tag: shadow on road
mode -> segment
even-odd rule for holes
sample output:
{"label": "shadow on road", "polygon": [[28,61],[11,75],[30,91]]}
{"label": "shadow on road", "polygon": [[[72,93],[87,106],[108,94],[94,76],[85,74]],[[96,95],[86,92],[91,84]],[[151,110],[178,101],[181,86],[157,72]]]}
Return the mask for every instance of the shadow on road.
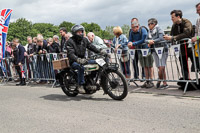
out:
{"label": "shadow on road", "polygon": [[75,97],[69,97],[65,95],[55,94],[52,94],[48,95],[40,97],[41,98],[45,99],[46,100],[61,101],[79,101],[84,100],[99,101],[110,101],[117,102],[117,101],[110,98],[109,99],[109,95],[107,98],[95,98],[91,95],[79,95]]}

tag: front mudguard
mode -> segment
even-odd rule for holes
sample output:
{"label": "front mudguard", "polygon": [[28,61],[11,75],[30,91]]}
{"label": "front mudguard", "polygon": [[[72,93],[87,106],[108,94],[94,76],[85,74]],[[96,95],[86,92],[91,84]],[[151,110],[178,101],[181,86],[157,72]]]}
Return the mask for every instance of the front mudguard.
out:
{"label": "front mudguard", "polygon": [[59,82],[62,87],[63,84],[64,86],[63,81],[65,74],[69,72],[69,69],[63,69],[58,73],[56,75],[56,79],[60,81]]}

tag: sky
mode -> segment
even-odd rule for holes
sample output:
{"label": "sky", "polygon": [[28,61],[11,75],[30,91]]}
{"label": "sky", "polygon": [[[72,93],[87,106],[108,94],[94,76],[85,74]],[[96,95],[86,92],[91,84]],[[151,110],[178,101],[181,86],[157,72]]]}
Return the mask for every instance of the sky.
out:
{"label": "sky", "polygon": [[58,25],[64,21],[67,21],[79,24],[83,22],[91,23],[92,22],[96,23],[100,25],[103,30],[107,26],[121,26],[125,24],[130,25],[131,18],[135,17],[139,19],[140,25],[147,26],[147,21],[151,18],[155,18],[158,20],[158,24],[163,28],[165,28],[172,25],[170,14],[171,10],[177,9],[182,10],[183,14],[183,18],[187,18],[194,24],[196,23],[196,19],[200,16],[196,14],[195,5],[200,1],[196,0],[136,0],[2,0],[0,6],[0,10],[6,8],[14,9],[11,18],[11,22],[15,21],[19,18],[25,18],[35,23],[39,22],[42,23],[51,23],[55,25]]}

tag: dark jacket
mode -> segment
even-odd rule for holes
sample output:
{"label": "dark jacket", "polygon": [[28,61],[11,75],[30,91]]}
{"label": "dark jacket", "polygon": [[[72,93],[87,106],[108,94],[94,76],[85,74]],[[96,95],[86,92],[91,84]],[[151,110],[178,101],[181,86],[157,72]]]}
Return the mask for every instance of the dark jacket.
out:
{"label": "dark jacket", "polygon": [[48,53],[59,53],[60,52],[59,49],[59,44],[55,42],[51,45],[46,47],[48,47]]}
{"label": "dark jacket", "polygon": [[7,58],[11,57],[11,56],[10,52],[6,51],[5,52],[5,57]]}
{"label": "dark jacket", "polygon": [[48,52],[48,48],[46,43],[43,43],[43,46],[38,46],[37,44],[36,49],[36,54],[40,54],[39,53],[40,50]]}
{"label": "dark jacket", "polygon": [[23,64],[25,63],[25,59],[24,55],[25,49],[22,45],[19,44],[18,46],[19,47],[13,50],[14,60],[14,64],[17,65],[20,63]]}
{"label": "dark jacket", "polygon": [[30,55],[31,54],[35,54],[36,52],[36,44],[35,43],[32,43],[28,44],[27,50],[27,54]]}
{"label": "dark jacket", "polygon": [[[180,24],[174,24],[172,25],[171,34],[174,38],[174,41],[178,41],[185,38],[191,38],[192,36],[191,37],[192,33],[192,23],[188,20],[184,18],[182,18],[182,20]],[[184,57],[185,53],[185,45],[181,45],[181,53]],[[192,49],[187,49],[190,54],[191,50]],[[183,44],[185,42],[181,41],[179,43]],[[187,46],[188,48],[188,43]]]}
{"label": "dark jacket", "polygon": [[87,48],[92,51],[96,53],[100,53],[100,50],[98,49],[93,45],[89,42],[87,38],[83,38],[83,40],[79,42],[75,41],[75,40],[73,37],[71,38],[67,41],[67,43],[66,47],[67,51],[68,57],[70,61],[70,64],[72,64],[72,63],[77,61],[78,58],[85,58],[86,48]]}
{"label": "dark jacket", "polygon": [[64,52],[64,48],[66,40],[65,37],[62,36],[60,46],[60,52]]}

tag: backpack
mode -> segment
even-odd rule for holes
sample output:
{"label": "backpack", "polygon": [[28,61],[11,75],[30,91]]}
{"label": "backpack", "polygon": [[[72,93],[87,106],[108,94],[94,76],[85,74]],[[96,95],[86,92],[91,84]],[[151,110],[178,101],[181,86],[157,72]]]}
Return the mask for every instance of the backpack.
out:
{"label": "backpack", "polygon": [[[147,32],[149,31],[147,27],[145,26],[140,26],[139,31],[139,32],[142,37],[142,28],[145,28]],[[129,31],[129,38],[131,34],[130,35],[131,31],[131,28]]]}

